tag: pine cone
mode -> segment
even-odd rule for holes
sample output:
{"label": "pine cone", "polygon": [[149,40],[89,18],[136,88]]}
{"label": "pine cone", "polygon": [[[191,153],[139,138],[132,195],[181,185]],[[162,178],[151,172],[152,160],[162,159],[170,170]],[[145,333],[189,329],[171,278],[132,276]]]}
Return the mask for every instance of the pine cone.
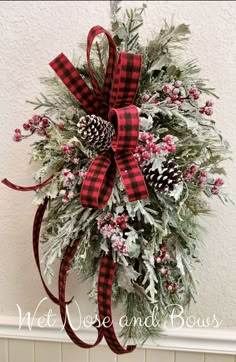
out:
{"label": "pine cone", "polygon": [[95,115],[88,115],[81,117],[77,125],[78,127],[78,131],[82,139],[88,148],[96,150],[97,152],[101,152],[110,148],[112,138],[115,132],[113,125],[108,121],[104,120],[100,117]]}
{"label": "pine cone", "polygon": [[152,164],[146,165],[142,168],[143,172],[144,175],[148,183],[155,189],[161,192],[167,193],[174,190],[174,189],[177,185],[182,179],[182,174],[178,167],[177,163],[173,160],[169,160],[165,162],[164,162],[162,166],[162,171],[163,172],[159,173],[158,169],[154,170],[152,170]]}

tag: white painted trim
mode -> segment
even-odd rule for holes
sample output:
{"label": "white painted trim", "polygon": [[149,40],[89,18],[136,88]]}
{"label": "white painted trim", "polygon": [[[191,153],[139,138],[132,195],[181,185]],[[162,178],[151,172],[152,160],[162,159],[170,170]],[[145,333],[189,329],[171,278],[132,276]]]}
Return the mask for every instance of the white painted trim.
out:
{"label": "white painted trim", "polygon": [[[148,340],[143,347],[148,348],[181,351],[226,354],[236,354],[236,329],[231,329],[197,328],[181,328],[183,329],[175,330],[167,329],[159,339],[158,341],[154,341]],[[24,324],[19,331],[19,321],[17,317],[0,317],[0,338],[8,338],[34,340],[64,342],[71,342],[69,338],[64,331],[61,332],[62,325],[58,322],[55,326],[40,328],[38,325],[38,320],[36,319],[31,330]],[[77,333],[80,338],[88,342],[93,342],[96,338],[96,331],[84,328],[77,332]],[[104,340],[101,344],[105,344]]]}

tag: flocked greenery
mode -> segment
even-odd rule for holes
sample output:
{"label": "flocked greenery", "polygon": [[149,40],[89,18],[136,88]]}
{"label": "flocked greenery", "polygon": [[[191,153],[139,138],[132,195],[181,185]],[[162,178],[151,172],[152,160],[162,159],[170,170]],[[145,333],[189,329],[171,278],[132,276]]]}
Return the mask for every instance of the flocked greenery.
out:
{"label": "flocked greenery", "polygon": [[[175,53],[181,54],[190,35],[190,28],[184,24],[177,26],[165,22],[159,33],[145,45],[139,44],[139,32],[143,23],[142,15],[145,8],[124,11],[120,10],[118,1],[111,1],[112,16],[111,32],[119,50],[143,53],[143,63],[140,87],[135,102],[140,112],[141,131],[153,134],[158,144],[166,135],[171,135],[175,141],[176,150],[172,155],[183,174],[183,180],[171,194],[160,193],[149,186],[149,199],[130,203],[125,194],[122,184],[118,176],[109,204],[103,210],[87,209],[81,206],[79,196],[84,173],[95,155],[94,151],[86,149],[79,138],[77,123],[84,112],[79,103],[56,76],[42,79],[47,91],[31,103],[38,110],[55,121],[47,130],[48,136],[33,144],[32,161],[42,161],[42,166],[35,175],[35,180],[39,182],[48,175],[54,175],[52,183],[37,192],[34,201],[36,205],[40,204],[46,196],[50,198],[50,202],[42,233],[43,259],[45,266],[45,272],[49,279],[53,275],[52,265],[56,258],[61,258],[67,245],[80,237],[80,243],[71,268],[85,279],[91,280],[91,298],[96,301],[96,285],[99,263],[104,252],[112,249],[114,258],[118,263],[113,291],[113,299],[116,304],[121,303],[129,321],[135,316],[143,321],[155,310],[160,327],[147,327],[131,323],[129,327],[123,327],[122,334],[125,340],[131,339],[142,342],[151,336],[158,336],[161,330],[161,326],[170,311],[166,306],[176,303],[187,307],[196,294],[195,282],[192,272],[198,259],[199,228],[199,217],[211,212],[206,198],[218,197],[224,202],[228,201],[221,185],[218,195],[213,195],[212,190],[215,180],[226,173],[220,163],[229,157],[229,146],[215,126],[214,118],[198,111],[204,107],[205,97],[214,96],[214,91],[206,85],[200,74],[200,70],[195,61],[181,62]],[[105,220],[110,213],[114,219],[124,214],[128,216],[126,228],[122,235],[127,251],[123,254],[113,248],[111,238],[103,236],[98,225],[99,220]],[[94,44],[93,57],[93,69],[101,85],[106,62],[106,44],[103,38]],[[167,102],[168,94],[164,90],[166,85],[170,86],[178,80],[183,103]],[[77,64],[77,68],[89,84],[87,64]],[[199,100],[189,96],[190,87],[195,87],[200,95]],[[66,189],[74,195],[65,202],[62,195]],[[158,255],[163,255],[161,248],[168,254],[168,258],[157,262]],[[65,180],[65,169],[73,175],[68,184]],[[207,174],[205,185],[199,182],[202,172]],[[194,165],[193,177],[185,177]],[[169,275],[162,275],[161,268],[169,270]],[[63,151],[65,144],[72,153]]]}

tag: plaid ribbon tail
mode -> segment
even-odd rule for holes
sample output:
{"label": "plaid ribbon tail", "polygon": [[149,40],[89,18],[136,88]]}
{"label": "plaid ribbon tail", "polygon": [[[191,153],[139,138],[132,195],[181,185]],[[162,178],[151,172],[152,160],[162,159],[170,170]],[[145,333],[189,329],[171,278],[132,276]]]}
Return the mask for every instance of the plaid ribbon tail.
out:
{"label": "plaid ribbon tail", "polygon": [[53,60],[49,64],[51,67],[69,90],[75,97],[79,101],[81,105],[88,114],[93,114],[95,110],[99,115],[104,115],[104,110],[101,103],[97,98],[91,91],[77,70],[63,53],[61,53]]}
{"label": "plaid ribbon tail", "polygon": [[[41,226],[44,214],[48,203],[48,199],[45,199],[44,203],[40,205],[39,206],[36,212],[34,220],[33,229],[33,249],[35,260],[39,273],[42,283],[46,292],[48,296],[54,303],[58,305],[60,304],[60,300],[51,293],[43,279],[43,277],[41,271],[40,263],[39,258],[39,238]],[[66,304],[72,303],[71,302],[71,301],[66,302]]]}
{"label": "plaid ribbon tail", "polygon": [[116,263],[113,261],[111,253],[103,256],[100,267],[98,283],[98,305],[100,321],[103,327],[103,333],[107,343],[110,348],[114,353],[119,354],[123,354],[132,352],[136,347],[135,345],[128,345],[126,348],[122,347],[117,338],[114,330],[112,318],[111,305],[112,288],[115,271],[116,267]]}
{"label": "plaid ribbon tail", "polygon": [[14,190],[19,191],[35,191],[42,188],[51,182],[53,178],[53,176],[52,176],[43,182],[37,185],[26,187],[17,185],[12,183],[8,180],[7,179],[3,179],[1,182],[8,187]]}
{"label": "plaid ribbon tail", "polygon": [[138,200],[148,198],[148,193],[146,184],[142,173],[137,162],[132,153],[124,152],[117,152],[115,155],[115,160],[123,183],[126,191],[126,193],[130,202]]}
{"label": "plaid ribbon tail", "polygon": [[65,300],[65,296],[67,277],[68,272],[70,268],[70,264],[77,250],[79,244],[79,240],[75,240],[72,246],[68,246],[64,255],[61,262],[58,283],[59,292],[60,308],[61,318],[65,329],[68,335],[73,342],[77,345],[82,348],[91,348],[99,344],[103,337],[103,331],[101,326],[99,322],[95,322],[93,326],[97,329],[98,333],[97,339],[93,344],[89,344],[82,341],[75,333],[70,324],[69,319],[67,315],[67,308]]}
{"label": "plaid ribbon tail", "polygon": [[108,201],[111,195],[114,184],[116,175],[116,165],[114,159],[113,152],[107,151],[97,156],[97,157],[90,165],[83,182],[80,195],[81,199],[81,204],[85,207],[91,207],[100,209],[104,208]]}

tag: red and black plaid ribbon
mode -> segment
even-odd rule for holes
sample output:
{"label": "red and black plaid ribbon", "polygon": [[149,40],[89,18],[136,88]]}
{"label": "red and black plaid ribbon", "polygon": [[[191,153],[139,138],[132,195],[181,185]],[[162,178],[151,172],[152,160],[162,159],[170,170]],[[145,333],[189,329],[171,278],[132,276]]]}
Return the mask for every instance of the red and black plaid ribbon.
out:
{"label": "red and black plaid ribbon", "polygon": [[[117,338],[114,330],[112,317],[111,306],[112,288],[115,271],[116,264],[113,260],[111,253],[109,253],[102,258],[99,275],[98,282],[98,305],[100,321],[102,323],[104,336],[108,345],[113,352],[117,354],[123,354],[132,352],[137,346],[129,345],[126,348],[122,347]],[[105,325],[108,324],[108,326]]]}
{"label": "red and black plaid ribbon", "polygon": [[[110,34],[100,26],[95,26],[89,31],[87,42],[87,63],[93,91],[89,88],[79,73],[66,57],[62,53],[53,60],[50,65],[70,91],[78,100],[85,111],[89,114],[96,114],[108,120],[114,124],[117,131],[112,142],[112,146],[109,152],[105,151],[94,160],[89,167],[82,185],[81,192],[81,203],[84,207],[103,208],[107,203],[113,188],[117,169],[119,170],[129,201],[139,200],[148,197],[148,193],[144,178],[138,164],[133,155],[138,142],[139,128],[139,116],[137,108],[132,104],[138,88],[142,62],[141,55],[124,52],[121,52],[117,62],[117,57],[116,46]],[[101,90],[94,76],[90,62],[90,53],[93,41],[98,34],[105,33],[109,43],[109,57],[103,87]]]}

